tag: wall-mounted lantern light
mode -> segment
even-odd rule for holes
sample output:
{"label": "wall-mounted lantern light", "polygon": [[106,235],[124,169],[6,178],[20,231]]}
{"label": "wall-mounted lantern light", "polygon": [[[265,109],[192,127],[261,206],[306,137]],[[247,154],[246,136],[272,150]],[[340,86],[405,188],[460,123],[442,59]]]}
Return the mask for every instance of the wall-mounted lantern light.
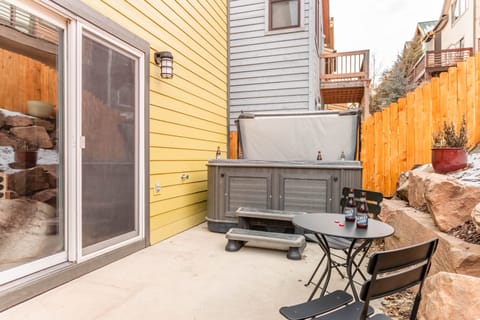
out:
{"label": "wall-mounted lantern light", "polygon": [[161,77],[164,78],[173,78],[173,56],[171,52],[165,51],[161,51],[163,52],[155,52],[154,57],[155,63],[160,66],[161,72]]}

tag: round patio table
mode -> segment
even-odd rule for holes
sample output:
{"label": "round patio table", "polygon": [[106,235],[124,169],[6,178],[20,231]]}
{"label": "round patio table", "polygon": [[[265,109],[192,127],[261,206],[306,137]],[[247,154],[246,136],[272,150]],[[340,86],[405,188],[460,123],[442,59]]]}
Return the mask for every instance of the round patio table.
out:
{"label": "round patio table", "polygon": [[[324,295],[330,280],[332,266],[332,262],[330,248],[326,236],[332,236],[347,239],[351,241],[347,255],[347,270],[348,282],[347,287],[350,286],[353,294],[356,301],[358,301],[358,295],[354,285],[352,270],[352,266],[355,258],[359,252],[370,244],[373,240],[388,237],[394,233],[394,228],[386,223],[373,219],[369,219],[368,228],[360,228],[356,227],[356,222],[352,222],[346,221],[344,214],[326,213],[312,213],[295,216],[292,221],[294,225],[314,234],[318,240],[321,247],[327,258],[327,266],[325,270],[316,285],[309,299],[312,299],[319,287],[320,283],[325,279],[321,295]],[[362,240],[361,244],[354,249],[356,242]]]}

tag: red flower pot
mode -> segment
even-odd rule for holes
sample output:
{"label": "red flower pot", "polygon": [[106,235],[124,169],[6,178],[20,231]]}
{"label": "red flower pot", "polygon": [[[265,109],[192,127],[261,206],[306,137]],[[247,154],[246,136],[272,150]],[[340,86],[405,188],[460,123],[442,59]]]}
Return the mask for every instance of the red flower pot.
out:
{"label": "red flower pot", "polygon": [[432,148],[432,165],[435,172],[443,174],[465,168],[467,164],[467,153],[465,148],[452,148],[447,147],[443,148]]}
{"label": "red flower pot", "polygon": [[20,151],[16,150],[14,155],[15,165],[18,168],[26,169],[29,168],[36,166],[37,158],[37,151]]}

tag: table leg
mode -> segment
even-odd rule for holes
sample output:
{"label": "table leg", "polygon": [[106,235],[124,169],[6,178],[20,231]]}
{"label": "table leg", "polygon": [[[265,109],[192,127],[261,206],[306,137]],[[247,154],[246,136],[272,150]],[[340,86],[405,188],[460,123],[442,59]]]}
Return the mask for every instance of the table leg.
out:
{"label": "table leg", "polygon": [[347,258],[347,273],[349,281],[348,280],[347,287],[350,286],[354,297],[355,301],[359,301],[359,298],[357,292],[355,288],[354,280],[354,276],[357,271],[356,269],[352,274],[352,266],[355,258],[358,254],[361,251],[367,246],[371,243],[371,240],[364,240],[360,246],[359,246],[354,250],[353,250],[357,239],[353,239],[348,251]]}
{"label": "table leg", "polygon": [[315,234],[318,240],[318,243],[327,258],[327,266],[325,270],[323,272],[311,294],[308,300],[308,302],[312,300],[320,285],[325,278],[325,281],[322,288],[321,295],[323,297],[325,293],[331,276],[331,264],[332,264],[329,245],[324,235]]}

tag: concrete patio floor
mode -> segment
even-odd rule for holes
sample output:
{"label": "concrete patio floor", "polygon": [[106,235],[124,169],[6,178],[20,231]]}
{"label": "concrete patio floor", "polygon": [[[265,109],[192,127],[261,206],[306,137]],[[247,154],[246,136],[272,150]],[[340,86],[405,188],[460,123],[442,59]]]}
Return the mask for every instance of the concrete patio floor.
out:
{"label": "concrete patio floor", "polygon": [[[226,243],[225,235],[208,231],[206,222],[191,229],[120,260],[0,313],[0,320],[57,319],[81,320],[96,319],[183,319],[196,320],[219,319],[242,319],[257,320],[285,319],[277,312],[281,306],[294,304],[306,301],[313,287],[305,287],[304,283],[314,268],[320,256],[321,251],[317,244],[309,243],[304,252],[302,261],[287,260],[285,251],[245,247],[237,252],[226,252],[224,248]],[[329,289],[343,288],[344,284],[336,272],[332,272],[332,278]]]}

